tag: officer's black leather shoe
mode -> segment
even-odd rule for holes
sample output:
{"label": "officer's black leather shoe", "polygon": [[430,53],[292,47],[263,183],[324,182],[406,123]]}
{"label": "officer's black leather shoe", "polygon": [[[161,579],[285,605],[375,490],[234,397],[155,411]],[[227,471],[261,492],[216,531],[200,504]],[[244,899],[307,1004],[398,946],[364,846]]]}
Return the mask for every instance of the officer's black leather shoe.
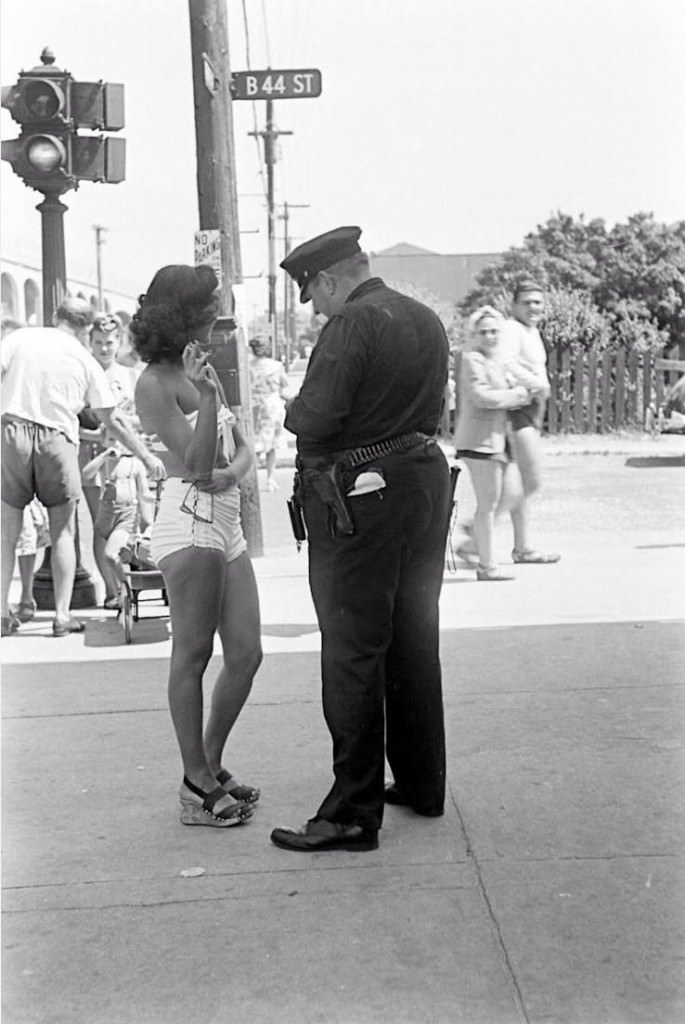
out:
{"label": "officer's black leather shoe", "polygon": [[440,806],[424,807],[413,806],[394,782],[385,786],[384,797],[385,802],[389,804],[409,807],[416,813],[422,816],[433,817],[443,816],[444,812],[444,808]]}
{"label": "officer's black leather shoe", "polygon": [[366,851],[378,849],[378,831],[365,829],[358,825],[345,825],[314,817],[299,829],[276,828],[271,833],[271,839],[274,844],[284,849],[306,852],[337,850]]}

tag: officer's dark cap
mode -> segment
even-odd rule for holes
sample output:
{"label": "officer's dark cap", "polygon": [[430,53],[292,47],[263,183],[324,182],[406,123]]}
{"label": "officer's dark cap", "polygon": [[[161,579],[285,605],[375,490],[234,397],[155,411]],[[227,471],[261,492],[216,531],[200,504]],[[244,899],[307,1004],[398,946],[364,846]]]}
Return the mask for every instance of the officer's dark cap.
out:
{"label": "officer's dark cap", "polygon": [[362,230],[356,226],[344,226],[329,231],[303,243],[290,252],[280,265],[296,282],[300,290],[300,302],[307,302],[309,297],[307,291],[309,283],[317,274],[343,259],[362,251],[358,241]]}

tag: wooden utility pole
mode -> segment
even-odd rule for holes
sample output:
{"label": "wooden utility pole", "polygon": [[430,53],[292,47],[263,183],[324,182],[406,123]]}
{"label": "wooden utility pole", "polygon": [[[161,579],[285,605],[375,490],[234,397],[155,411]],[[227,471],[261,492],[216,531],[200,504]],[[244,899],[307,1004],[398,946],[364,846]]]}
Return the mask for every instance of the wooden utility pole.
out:
{"label": "wooden utility pole", "polygon": [[[294,285],[293,280],[287,272],[284,276],[284,323],[285,345],[285,369],[288,370],[296,343],[296,315]],[[292,204],[284,201],[284,212],[278,216],[284,221],[284,257],[290,253],[291,241],[289,231],[290,210],[294,208],[309,208],[309,204]]]}
{"label": "wooden utility pole", "polygon": [[261,136],[264,141],[264,157],[267,173],[267,216],[268,238],[268,318],[272,358],[278,358],[278,338],[276,290],[275,213],[274,180],[274,166],[276,162],[276,142],[280,135],[292,135],[293,131],[281,131],[274,126],[273,115],[273,100],[269,97],[266,102],[266,125],[263,131],[247,133],[251,136]]}
{"label": "wooden utility pole", "polygon": [[[232,284],[242,282],[230,84],[231,80],[225,0],[189,0],[189,8],[195,113],[197,173],[200,230],[220,231],[222,279],[221,283],[222,313],[230,317],[234,311]],[[241,515],[249,553],[253,557],[263,556],[262,528],[256,462],[241,482]],[[237,345],[240,406],[235,409],[241,432],[254,452],[254,445],[247,348],[240,331]]]}

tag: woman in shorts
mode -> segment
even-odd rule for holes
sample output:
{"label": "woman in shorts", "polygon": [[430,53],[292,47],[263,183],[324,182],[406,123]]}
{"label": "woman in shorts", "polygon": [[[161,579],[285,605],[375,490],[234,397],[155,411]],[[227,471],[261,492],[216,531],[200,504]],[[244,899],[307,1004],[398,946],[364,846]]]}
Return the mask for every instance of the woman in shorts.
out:
{"label": "woman in shorts", "polygon": [[463,353],[459,381],[459,413],[455,436],[456,453],[468,468],[476,498],[476,510],[473,521],[473,537],[478,557],[477,579],[483,581],[502,581],[514,579],[511,575],[502,572],[494,555],[493,543],[495,512],[500,507],[508,459],[506,438],[507,420],[506,411],[525,406],[531,399],[526,387],[511,383],[497,357],[497,350],[503,318],[494,307],[485,306],[474,312],[469,321],[469,340],[467,350]]}
{"label": "woman in shorts", "polygon": [[[238,782],[222,764],[223,748],[246,700],[261,658],[259,605],[256,584],[241,525],[238,483],[251,465],[251,454],[222,395],[219,383],[203,349],[219,310],[216,275],[210,267],[167,266],[158,271],[131,322],[132,342],[146,366],[136,387],[136,406],[143,430],[154,437],[153,448],[165,464],[167,476],[152,533],[151,554],[164,576],[170,607],[172,643],[168,690],[170,708],[185,774],[179,791],[183,824],[225,827],[241,824],[250,817],[260,790]],[[215,632],[223,648],[223,664],[212,694],[210,716],[203,733],[203,676],[213,652]]]}

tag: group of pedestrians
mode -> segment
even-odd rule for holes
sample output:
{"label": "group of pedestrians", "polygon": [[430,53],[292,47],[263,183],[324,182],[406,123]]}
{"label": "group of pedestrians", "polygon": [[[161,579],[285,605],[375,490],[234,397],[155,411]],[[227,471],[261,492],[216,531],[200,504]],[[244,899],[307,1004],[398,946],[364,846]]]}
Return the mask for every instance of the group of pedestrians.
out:
{"label": "group of pedestrians", "polygon": [[[327,318],[297,396],[286,403],[285,426],[298,440],[292,511],[298,534],[308,538],[310,588],[320,629],[323,713],[332,739],[333,782],[314,814],[302,826],[273,828],[270,840],[281,849],[303,852],[376,849],[386,804],[400,804],[426,819],[444,814],[445,799],[445,739],[439,647],[439,602],[452,499],[449,465],[436,439],[448,377],[449,344],[441,321],[430,308],[390,288],[372,273],[357,227],[341,227],[296,247],[281,264],[300,289],[300,300]],[[142,478],[165,481],[151,533],[151,555],[163,574],[169,602],[172,638],[168,685],[169,706],[181,757],[180,818],[185,826],[240,827],[253,816],[260,788],[238,780],[224,762],[226,746],[262,659],[258,591],[240,520],[239,486],[253,459],[209,360],[206,344],[219,311],[218,281],[212,268],[175,265],[158,270],[129,325],[134,347],[144,366],[135,386],[135,406],[149,449],[126,423],[104,370],[78,341],[90,321],[72,299],[61,305],[56,328],[34,329],[2,352],[3,390],[29,396],[4,408],[3,429],[3,537],[13,557],[3,559],[3,617],[22,508],[36,493],[49,510],[56,598],[55,636],[80,628],[68,615],[73,566],[73,512],[79,492],[77,414],[87,403],[106,427],[109,447],[82,466],[86,482],[100,472],[147,503]],[[489,307],[473,315],[473,343],[461,371],[458,449],[470,470],[479,503],[472,531],[479,557],[479,578],[496,578],[491,538],[493,517],[502,500],[513,452],[529,495],[537,450],[529,430],[538,431],[544,369],[530,332],[510,359],[494,358],[504,328],[498,313]],[[550,561],[527,545],[524,499],[506,504],[514,520],[516,561]],[[224,654],[204,724],[203,683],[217,634]],[[282,397],[283,379],[271,366],[261,366],[270,393]],[[145,465],[140,475],[115,444],[120,444]],[[535,305],[530,286],[518,304]],[[254,344],[254,361],[269,358]],[[518,419],[506,430],[507,410]],[[386,757],[393,779],[385,782]]]}
{"label": "group of pedestrians", "polygon": [[9,606],[9,594],[18,542],[24,521],[24,511],[36,498],[46,510],[50,542],[55,614],[52,625],[53,636],[60,637],[84,630],[84,623],[69,614],[76,566],[75,532],[77,504],[82,492],[79,458],[80,430],[79,415],[88,407],[106,432],[110,444],[116,444],[139,459],[152,483],[164,477],[164,466],[149,450],[120,408],[103,368],[89,350],[89,338],[94,317],[90,305],[80,298],[66,297],[56,310],[55,327],[21,327],[3,339],[1,353],[2,391],[2,635],[17,631],[21,622]]}
{"label": "group of pedestrians", "polygon": [[542,286],[530,279],[523,279],[514,289],[512,317],[506,320],[493,306],[484,306],[472,313],[467,326],[467,343],[461,359],[459,375],[459,406],[455,434],[456,454],[468,468],[476,499],[476,509],[472,524],[462,526],[467,535],[456,551],[467,562],[475,564],[477,579],[483,581],[508,581],[515,577],[500,568],[494,552],[494,527],[499,516],[509,514],[513,528],[512,561],[516,564],[549,564],[559,560],[559,554],[542,552],[531,545],[529,530],[529,499],[539,489],[541,466],[540,431],[550,387],[546,369],[546,352],[537,326],[544,310]]}

